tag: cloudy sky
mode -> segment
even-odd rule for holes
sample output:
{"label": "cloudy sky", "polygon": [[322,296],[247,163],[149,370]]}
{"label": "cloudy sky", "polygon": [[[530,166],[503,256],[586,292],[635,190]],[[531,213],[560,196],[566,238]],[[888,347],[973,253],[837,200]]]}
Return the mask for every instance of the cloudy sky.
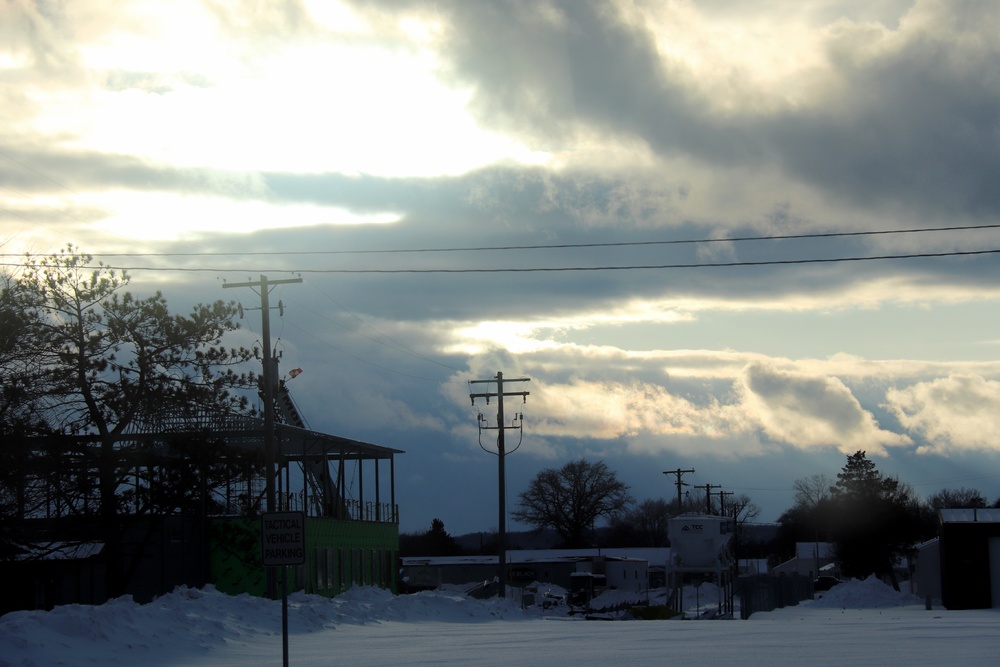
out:
{"label": "cloudy sky", "polygon": [[[111,265],[131,267],[135,292],[161,289],[176,310],[221,297],[259,306],[251,290],[222,290],[223,282],[303,277],[271,293],[285,308],[271,323],[283,370],[304,369],[288,386],[311,428],[403,449],[395,471],[403,530],[425,529],[438,516],[452,534],[496,528],[496,458],[486,453],[497,431],[477,431],[479,411],[495,426],[495,403],[470,405],[471,379],[531,378],[504,388],[531,394],[506,409],[524,414],[521,447],[506,460],[510,505],[537,471],[580,457],[605,460],[641,499],[674,496],[665,469],[695,468],[684,480],[750,495],[770,521],[791,505],[793,480],[819,473],[833,476],[857,449],[925,495],[961,485],[1000,497],[1000,210],[1000,14],[989,0],[496,0],[295,0],[61,1],[0,0],[0,252],[10,271],[24,252],[47,253],[71,243]],[[241,335],[250,344],[261,338],[259,313],[248,312]]]}

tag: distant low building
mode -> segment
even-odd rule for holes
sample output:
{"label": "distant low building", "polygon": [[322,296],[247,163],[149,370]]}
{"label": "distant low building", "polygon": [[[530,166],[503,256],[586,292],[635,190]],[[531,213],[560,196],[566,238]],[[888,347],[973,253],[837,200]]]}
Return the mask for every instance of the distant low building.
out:
{"label": "distant low building", "polygon": [[[604,575],[607,587],[611,589],[641,592],[649,589],[650,571],[659,566],[661,572],[669,557],[669,549],[570,549],[566,550],[507,550],[507,581],[509,586],[524,587],[536,582],[552,584],[570,590],[572,574],[587,572]],[[457,556],[453,557],[407,557],[402,559],[402,584],[407,591],[435,588],[445,584],[465,586],[492,580],[497,576],[498,563],[497,556]]]}
{"label": "distant low building", "polygon": [[827,542],[797,542],[796,547],[796,556],[791,559],[772,568],[770,574],[774,575],[787,574],[795,574],[813,578],[826,575],[834,576],[839,578],[840,572],[834,556],[834,544]]}

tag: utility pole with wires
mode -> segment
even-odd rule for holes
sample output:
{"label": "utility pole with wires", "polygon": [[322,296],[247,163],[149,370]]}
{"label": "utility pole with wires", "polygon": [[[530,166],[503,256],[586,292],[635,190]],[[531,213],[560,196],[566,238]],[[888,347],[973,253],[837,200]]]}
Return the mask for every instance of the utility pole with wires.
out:
{"label": "utility pole with wires", "polygon": [[[260,295],[260,324],[263,352],[261,375],[264,393],[264,491],[267,502],[266,512],[278,512],[277,495],[275,488],[275,477],[278,473],[275,464],[277,457],[274,450],[274,389],[278,385],[277,364],[271,362],[271,308],[270,295],[274,286],[302,282],[302,278],[288,278],[284,280],[269,280],[262,273],[258,282],[249,281],[242,283],[223,283],[221,287],[248,287]],[[265,586],[267,590],[267,596],[273,600],[278,597],[278,584],[273,567],[267,567]],[[282,566],[282,625],[286,627],[288,620],[287,579],[288,571]],[[287,628],[283,627],[282,638],[284,645],[285,664],[288,665],[288,635]],[[285,306],[278,300],[278,315],[284,315]],[[242,304],[240,310],[240,317],[244,316]]]}
{"label": "utility pole with wires", "polygon": [[721,488],[721,485],[704,484],[706,485],[695,485],[694,489],[695,488],[702,489],[706,489],[706,514],[710,515],[712,514],[711,507],[711,497],[712,493],[711,489],[716,488]]}
{"label": "utility pole with wires", "polygon": [[[276,367],[272,362],[270,335],[270,307],[269,296],[275,285],[304,282],[301,277],[281,280],[270,280],[264,275],[260,275],[259,281],[249,281],[242,283],[224,283],[223,288],[249,287],[259,294],[262,325],[262,375],[264,410],[264,431],[263,435],[265,455],[265,478],[266,512],[278,512],[276,493],[276,456],[274,438],[274,391],[278,381],[275,371]],[[266,581],[267,596],[272,599],[277,598],[277,584],[273,569],[268,566]],[[279,301],[278,306],[279,314],[283,315],[283,304]],[[240,305],[240,313],[242,317],[243,309]]]}
{"label": "utility pole with wires", "polygon": [[679,469],[669,471],[664,471],[663,474],[668,475],[672,474],[676,476],[677,500],[677,509],[678,515],[682,513],[683,508],[682,493],[682,486],[687,486],[687,484],[682,482],[682,475],[689,473],[695,473],[695,469]]}
{"label": "utility pole with wires", "polygon": [[[520,429],[523,422],[523,413],[515,416],[510,426],[505,426],[504,405],[504,396],[521,396],[525,404],[528,391],[504,392],[504,378],[502,372],[497,372],[495,378],[484,380],[472,380],[469,384],[484,384],[497,383],[497,392],[470,393],[470,398],[474,407],[478,398],[485,398],[488,406],[491,397],[496,397],[498,405],[497,426],[489,426],[481,412],[478,416],[480,438],[484,430],[498,430],[497,445],[499,497],[498,544],[498,572],[499,594],[501,598],[506,598],[506,518],[505,447],[505,428]],[[507,382],[529,382],[529,378],[506,379]]]}
{"label": "utility pole with wires", "polygon": [[724,517],[726,516],[726,511],[725,500],[726,496],[730,496],[735,494],[735,492],[718,491],[718,494],[720,498],[720,515]]}

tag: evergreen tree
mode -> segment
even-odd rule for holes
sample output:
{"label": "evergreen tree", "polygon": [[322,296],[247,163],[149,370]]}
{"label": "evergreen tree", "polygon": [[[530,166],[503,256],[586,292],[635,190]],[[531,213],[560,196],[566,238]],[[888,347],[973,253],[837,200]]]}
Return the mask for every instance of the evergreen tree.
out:
{"label": "evergreen tree", "polygon": [[421,533],[407,533],[400,535],[400,555],[406,557],[432,557],[461,555],[462,550],[454,538],[445,529],[443,521],[438,518],[434,518],[428,531]]}
{"label": "evergreen tree", "polygon": [[195,307],[188,317],[172,315],[161,293],[140,299],[127,291],[129,275],[102,267],[91,268],[92,258],[69,248],[58,255],[29,260],[16,280],[11,299],[25,326],[16,342],[17,359],[34,364],[31,403],[53,430],[68,436],[85,435],[96,439],[98,444],[75,451],[56,448],[46,454],[51,458],[48,473],[56,490],[63,495],[66,512],[94,512],[101,527],[109,596],[122,595],[128,576],[123,560],[122,543],[125,492],[136,479],[127,448],[129,428],[176,419],[246,410],[246,396],[232,390],[250,387],[255,379],[232,369],[253,358],[250,350],[222,348],[222,335],[236,327],[232,320],[236,306],[219,301]]}
{"label": "evergreen tree", "polygon": [[910,554],[921,533],[919,503],[914,500],[911,490],[894,478],[883,476],[872,461],[867,458],[863,450],[849,456],[831,491],[832,513],[832,528],[837,556],[844,573],[849,576],[862,577],[872,574],[889,576],[895,589],[900,590],[894,571],[894,563],[899,557]]}

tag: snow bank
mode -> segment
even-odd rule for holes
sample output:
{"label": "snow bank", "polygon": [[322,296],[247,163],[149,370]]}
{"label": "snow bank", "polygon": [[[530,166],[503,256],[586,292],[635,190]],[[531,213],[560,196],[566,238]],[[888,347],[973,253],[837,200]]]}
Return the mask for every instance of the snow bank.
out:
{"label": "snow bank", "polygon": [[[430,591],[397,597],[379,588],[355,588],[333,599],[298,593],[289,596],[289,632],[294,664],[309,667],[337,664],[478,665],[541,664],[613,664],[625,660],[631,664],[658,664],[668,650],[672,662],[766,664],[770,667],[858,664],[903,665],[995,665],[1000,649],[996,610],[938,613],[925,611],[916,597],[897,593],[876,579],[842,583],[818,599],[795,607],[752,615],[751,621],[712,621],[664,624],[653,622],[592,623],[569,615],[567,606],[521,610],[513,600],[474,600],[459,590]],[[99,606],[66,605],[50,611],[19,611],[0,616],[0,667],[45,667],[122,664],[149,667],[253,667],[276,664],[281,656],[281,603],[245,595],[227,596],[210,587],[203,589],[181,588],[144,606],[124,597]],[[685,590],[685,603],[712,598],[713,588],[704,584],[699,591]],[[831,615],[824,607],[856,608],[855,613]],[[538,597],[558,592],[539,585]],[[896,606],[900,611],[883,615],[881,607]],[[650,603],[656,603],[663,594],[651,590]],[[887,631],[902,642],[885,642]]]}
{"label": "snow bank", "polygon": [[853,609],[872,609],[924,604],[918,596],[896,590],[872,575],[864,580],[850,580],[837,585],[826,592],[821,594],[817,593],[815,598],[810,604],[816,607]]}
{"label": "snow bank", "polygon": [[[0,617],[0,667],[16,664],[7,660],[20,655],[43,656],[37,661],[26,664],[106,664],[105,655],[115,655],[120,664],[180,664],[265,636],[281,636],[281,603],[247,595],[228,596],[209,586],[204,589],[180,588],[143,606],[126,596],[98,606],[64,605],[49,611],[16,611]],[[289,633],[312,634],[344,627],[392,622],[415,623],[482,623],[499,620],[510,621],[537,619],[542,611],[522,610],[511,600],[476,600],[458,592],[429,591],[400,597],[378,587],[356,587],[333,599],[294,592],[288,600]]]}

